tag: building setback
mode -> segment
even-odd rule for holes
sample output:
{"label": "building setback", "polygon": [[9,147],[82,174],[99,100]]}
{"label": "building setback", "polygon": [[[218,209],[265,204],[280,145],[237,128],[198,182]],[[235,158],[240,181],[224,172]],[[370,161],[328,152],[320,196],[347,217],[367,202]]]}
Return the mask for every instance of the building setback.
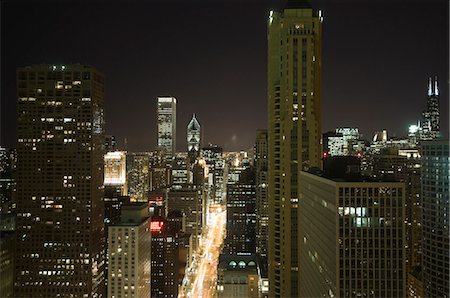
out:
{"label": "building setback", "polygon": [[307,0],[289,0],[282,12],[270,12],[268,24],[268,170],[269,232],[268,262],[270,285],[270,297],[298,297],[298,275],[299,271],[298,254],[298,205],[299,171],[313,167],[319,167],[322,153],[320,142],[321,138],[320,112],[321,52],[321,39],[322,17],[314,12]]}
{"label": "building setback", "polygon": [[103,190],[104,122],[104,77],[92,66],[78,65],[36,65],[19,68],[17,72],[17,212],[17,254],[15,288],[15,297],[50,297],[54,296],[103,297],[105,291],[104,258]]}
{"label": "building setback", "polygon": [[300,203],[302,207],[300,211],[300,260],[299,297],[404,297],[406,281],[405,254],[405,235],[404,216],[405,194],[404,183],[396,182],[369,182],[358,179],[328,179],[306,172],[301,172]]}

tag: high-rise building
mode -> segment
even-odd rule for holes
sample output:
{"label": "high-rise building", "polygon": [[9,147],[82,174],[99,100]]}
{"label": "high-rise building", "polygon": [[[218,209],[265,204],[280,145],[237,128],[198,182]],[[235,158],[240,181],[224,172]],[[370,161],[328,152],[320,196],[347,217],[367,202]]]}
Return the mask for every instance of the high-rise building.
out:
{"label": "high-rise building", "polygon": [[150,218],[146,202],[130,205],[126,205],[122,206],[120,223],[108,227],[108,297],[116,298],[121,297],[150,297],[151,265],[151,235],[149,227],[150,223]]}
{"label": "high-rise building", "polygon": [[105,193],[109,194],[112,193],[116,193],[119,195],[127,195],[126,162],[127,155],[126,152],[120,151],[115,151],[111,152],[107,152],[104,157],[104,177]]}
{"label": "high-rise building", "polygon": [[105,138],[105,151],[108,152],[117,151],[117,142],[115,136],[111,135],[106,135]]}
{"label": "high-rise building", "polygon": [[223,252],[227,254],[231,254],[248,253],[255,254],[256,250],[256,216],[255,207],[256,203],[255,182],[255,168],[248,165],[239,164],[241,165],[230,167],[230,172],[234,172],[237,177],[239,177],[237,181],[227,184],[227,236],[224,242]]}
{"label": "high-rise building", "polygon": [[186,214],[186,233],[192,235],[194,243],[193,244],[193,249],[196,249],[198,246],[200,236],[202,232],[202,228],[204,224],[204,220],[203,215],[205,211],[204,208],[202,190],[194,188],[190,189],[186,188],[180,189],[171,189],[168,193],[167,209],[169,213],[173,211],[180,211]]}
{"label": "high-rise building", "polygon": [[172,166],[171,173],[172,171],[171,179],[172,177],[171,186],[172,189],[180,189],[187,186],[188,184],[192,183],[192,178],[191,169],[189,165],[188,153],[184,152],[180,152],[175,155],[172,161]]}
{"label": "high-rise building", "polygon": [[223,157],[223,150],[220,146],[210,144],[210,145],[205,147],[201,149],[201,155],[205,161],[208,168],[208,184],[211,200],[212,201],[207,203],[221,203],[223,200],[225,192],[225,183],[224,179],[225,161]]}
{"label": "high-rise building", "polygon": [[268,202],[267,191],[268,187],[267,183],[268,159],[268,147],[267,130],[257,130],[255,149],[256,190],[256,253],[265,260],[261,262],[267,262],[268,236]]}
{"label": "high-rise building", "polygon": [[449,186],[450,172],[449,140],[422,141],[422,203],[423,208],[422,219],[423,238],[422,251],[423,285],[425,297],[449,297],[449,281],[450,277],[449,272],[450,268],[449,255]]}
{"label": "high-rise building", "polygon": [[158,145],[164,152],[166,158],[170,158],[175,155],[176,149],[176,98],[169,96],[159,96],[157,99],[157,123]]}
{"label": "high-rise building", "polygon": [[13,194],[15,187],[14,173],[15,171],[15,161],[16,157],[15,150],[8,150],[5,148],[0,147],[0,221],[3,222],[7,218],[11,218],[15,216],[15,212],[16,204],[13,198]]}
{"label": "high-rise building", "polygon": [[300,172],[301,185],[299,190],[300,196],[300,260],[299,264],[300,272],[299,297],[404,297],[406,280],[405,265],[405,249],[404,206],[405,202],[404,183],[394,182],[373,181],[343,176],[335,179],[330,179],[306,172]]}
{"label": "high-rise building", "polygon": [[137,201],[148,201],[148,197],[150,190],[151,183],[150,180],[150,154],[147,152],[141,152],[137,153],[127,153],[127,178],[128,194],[132,200]]}
{"label": "high-rise building", "polygon": [[428,92],[427,109],[422,113],[423,117],[422,123],[421,138],[425,140],[431,139],[435,139],[439,136],[440,132],[439,109],[439,93],[437,77],[433,78],[429,77]]}
{"label": "high-rise building", "polygon": [[187,127],[187,138],[188,152],[191,156],[196,157],[199,155],[200,148],[201,142],[201,127],[198,121],[195,116],[195,114],[193,114],[192,118],[189,123]]}
{"label": "high-rise building", "polygon": [[171,222],[161,217],[153,216],[150,227],[152,235],[152,247],[151,292],[151,297],[178,297],[178,293],[184,276],[187,258],[186,239],[189,241],[181,231],[176,230],[175,225],[171,225]]}
{"label": "high-rise building", "polygon": [[321,151],[321,109],[320,105],[321,81],[321,41],[322,19],[321,13],[315,14],[308,0],[289,0],[282,12],[270,12],[268,23],[268,129],[269,150],[268,154],[269,216],[269,272],[271,297],[293,297],[298,296],[298,229],[298,193],[299,183],[298,174],[301,170],[320,166]]}
{"label": "high-rise building", "polygon": [[36,65],[19,68],[17,72],[17,173],[17,225],[15,297],[50,297],[54,296],[103,297],[105,292],[104,261],[105,242],[103,217],[104,127],[104,76],[91,66],[75,64],[77,65]]}

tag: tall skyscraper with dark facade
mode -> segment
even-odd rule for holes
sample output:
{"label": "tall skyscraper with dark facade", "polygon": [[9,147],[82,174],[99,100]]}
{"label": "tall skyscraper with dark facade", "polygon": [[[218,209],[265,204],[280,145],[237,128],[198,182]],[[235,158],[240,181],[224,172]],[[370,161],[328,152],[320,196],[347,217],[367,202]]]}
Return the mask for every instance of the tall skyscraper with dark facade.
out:
{"label": "tall skyscraper with dark facade", "polygon": [[435,141],[426,141],[422,143],[422,197],[423,209],[422,213],[423,219],[422,223],[423,237],[422,250],[423,284],[425,297],[449,297],[449,268],[450,264],[449,259],[449,186],[450,172],[449,140],[437,140]]}
{"label": "tall skyscraper with dark facade", "polygon": [[437,77],[431,78],[429,78],[428,90],[427,109],[422,113],[423,117],[422,124],[422,134],[421,139],[434,139],[438,137],[440,133],[439,107],[439,93]]}
{"label": "tall skyscraper with dark facade", "polygon": [[164,152],[166,157],[173,157],[176,151],[176,98],[169,96],[161,96],[157,98],[157,129],[158,145]]}
{"label": "tall skyscraper with dark facade", "polygon": [[270,12],[268,23],[268,116],[269,170],[268,174],[269,196],[269,243],[268,260],[271,297],[298,297],[298,274],[299,270],[298,255],[298,240],[299,172],[305,169],[320,166],[321,150],[320,96],[321,68],[321,35],[322,17],[314,12],[308,0],[290,0],[282,12]]}
{"label": "tall skyscraper with dark facade", "polygon": [[223,252],[227,254],[232,254],[236,255],[241,253],[254,254],[256,245],[256,218],[255,205],[256,201],[255,184],[255,168],[247,164],[243,164],[230,167],[229,171],[233,176],[238,177],[238,181],[230,181],[227,185],[227,236],[225,240]]}
{"label": "tall skyscraper with dark facade", "polygon": [[105,247],[102,198],[103,193],[104,119],[104,76],[91,66],[77,64],[64,66],[36,65],[19,68],[17,72],[17,181],[17,254],[15,288],[15,297],[53,297],[57,296],[102,297],[104,293],[104,251]]}

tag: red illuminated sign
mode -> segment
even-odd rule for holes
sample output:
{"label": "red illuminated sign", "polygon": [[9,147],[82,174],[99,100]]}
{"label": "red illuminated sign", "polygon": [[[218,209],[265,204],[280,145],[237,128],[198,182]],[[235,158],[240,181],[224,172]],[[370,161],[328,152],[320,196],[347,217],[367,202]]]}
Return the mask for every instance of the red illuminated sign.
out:
{"label": "red illuminated sign", "polygon": [[161,231],[164,224],[164,222],[162,221],[152,221],[150,224],[150,231],[153,232],[159,232]]}

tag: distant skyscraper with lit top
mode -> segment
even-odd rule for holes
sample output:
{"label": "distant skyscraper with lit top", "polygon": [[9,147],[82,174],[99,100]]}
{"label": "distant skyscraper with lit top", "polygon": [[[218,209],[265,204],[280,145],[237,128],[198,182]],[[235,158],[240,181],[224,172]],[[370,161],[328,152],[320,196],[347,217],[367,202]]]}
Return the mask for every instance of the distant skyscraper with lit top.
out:
{"label": "distant skyscraper with lit top", "polygon": [[170,158],[174,156],[176,151],[176,98],[171,96],[161,96],[157,98],[157,128],[158,146],[164,151],[166,158]]}
{"label": "distant skyscraper with lit top", "polygon": [[194,113],[187,127],[187,134],[188,152],[196,151],[197,155],[200,149],[201,133],[201,127]]}
{"label": "distant skyscraper with lit top", "polygon": [[321,39],[322,17],[314,12],[309,2],[305,0],[290,0],[282,12],[270,12],[268,23],[268,103],[268,166],[269,236],[268,259],[270,286],[270,297],[298,297],[299,251],[298,227],[299,189],[299,172],[312,167],[319,167],[322,153],[320,142],[321,136],[320,88],[321,76]]}
{"label": "distant skyscraper with lit top", "polygon": [[66,297],[104,297],[104,251],[105,247],[103,215],[104,133],[104,76],[91,66],[77,64],[64,66],[40,65],[18,68],[17,73],[17,199],[17,225],[15,297],[54,297],[58,295]]}
{"label": "distant skyscraper with lit top", "polygon": [[430,76],[428,86],[428,92],[427,109],[422,113],[423,117],[422,124],[422,139],[436,139],[440,134],[439,104],[439,95],[438,82],[437,77],[431,78]]}

